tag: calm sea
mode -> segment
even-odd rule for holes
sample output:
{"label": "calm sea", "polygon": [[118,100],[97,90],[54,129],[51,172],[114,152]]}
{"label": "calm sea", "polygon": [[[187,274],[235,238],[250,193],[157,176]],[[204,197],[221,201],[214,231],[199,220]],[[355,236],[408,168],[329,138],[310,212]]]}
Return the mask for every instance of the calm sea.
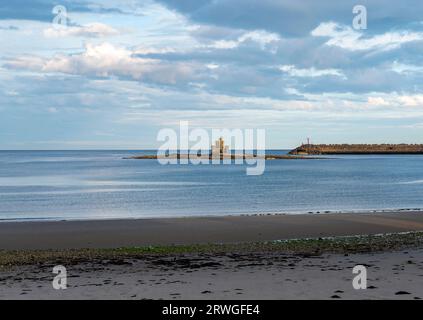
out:
{"label": "calm sea", "polygon": [[[267,161],[265,173],[260,176],[246,176],[244,165],[161,165],[155,160],[124,160],[126,156],[155,153],[146,151],[0,151],[0,220],[55,219],[92,219],[146,217],[197,216],[205,215],[286,213],[290,214],[311,212],[410,209],[423,208],[423,156],[402,155],[398,156],[334,156],[330,159],[308,160],[281,160]],[[268,151],[268,153],[286,153],[283,151]]]}

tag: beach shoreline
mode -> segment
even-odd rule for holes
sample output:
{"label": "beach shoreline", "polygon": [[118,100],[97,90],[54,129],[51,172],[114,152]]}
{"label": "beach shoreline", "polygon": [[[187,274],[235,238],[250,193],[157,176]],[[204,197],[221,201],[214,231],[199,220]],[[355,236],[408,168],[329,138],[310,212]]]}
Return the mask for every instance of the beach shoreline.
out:
{"label": "beach shoreline", "polygon": [[288,215],[256,215],[191,217],[97,220],[59,221],[34,221],[0,222],[0,249],[7,250],[35,250],[58,249],[135,247],[155,245],[184,245],[214,243],[241,243],[306,238],[347,236],[419,231],[423,231],[423,211],[400,211],[396,212],[304,214]]}
{"label": "beach shoreline", "polygon": [[[423,299],[423,292],[420,285],[423,273],[423,212],[398,212],[303,215],[239,216],[188,218],[75,221],[9,222],[0,223],[0,299],[166,299],[170,300],[191,299]],[[352,287],[353,269],[356,265],[366,266],[368,274],[368,289],[356,290]],[[67,267],[67,290],[56,290],[51,286],[54,278],[53,267],[59,265]]]}

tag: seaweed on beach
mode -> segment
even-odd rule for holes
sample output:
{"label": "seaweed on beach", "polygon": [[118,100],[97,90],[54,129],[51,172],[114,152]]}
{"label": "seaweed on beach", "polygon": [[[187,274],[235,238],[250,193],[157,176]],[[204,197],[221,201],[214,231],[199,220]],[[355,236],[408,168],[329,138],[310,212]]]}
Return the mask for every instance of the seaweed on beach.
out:
{"label": "seaweed on beach", "polygon": [[72,264],[83,262],[105,262],[115,264],[125,264],[130,259],[156,259],[154,263],[171,264],[174,257],[174,263],[195,268],[203,265],[199,263],[190,264],[184,260],[176,260],[177,256],[193,254],[208,257],[221,255],[232,256],[239,254],[246,255],[250,254],[255,256],[267,253],[276,253],[294,255],[302,257],[318,256],[325,253],[332,253],[347,254],[394,251],[409,248],[418,248],[423,246],[423,232],[409,232],[405,233],[398,233],[374,235],[320,238],[295,239],[287,240],[229,244],[207,244],[160,246],[132,247],[101,249],[74,249],[52,250],[0,250],[0,269],[18,265],[55,264],[61,263]]}

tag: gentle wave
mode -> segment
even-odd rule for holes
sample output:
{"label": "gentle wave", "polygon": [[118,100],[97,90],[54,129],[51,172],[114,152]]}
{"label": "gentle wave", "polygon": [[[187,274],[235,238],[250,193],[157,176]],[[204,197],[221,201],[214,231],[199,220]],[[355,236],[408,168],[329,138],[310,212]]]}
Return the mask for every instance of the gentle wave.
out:
{"label": "gentle wave", "polygon": [[70,186],[194,186],[215,185],[219,185],[223,183],[188,182],[190,181],[132,181],[110,180],[90,180],[83,177],[74,177],[70,175],[64,175],[60,176],[38,176],[16,177],[0,177],[0,187],[38,187],[45,186],[49,187]]}
{"label": "gentle wave", "polygon": [[423,184],[423,180],[415,180],[411,181],[408,181],[396,183],[399,184],[407,185],[410,184]]}

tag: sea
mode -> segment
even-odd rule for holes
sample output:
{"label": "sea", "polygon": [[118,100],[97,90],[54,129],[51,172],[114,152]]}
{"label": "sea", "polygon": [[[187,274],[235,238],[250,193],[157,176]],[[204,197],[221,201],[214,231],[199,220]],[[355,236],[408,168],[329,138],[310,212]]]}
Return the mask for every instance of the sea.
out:
{"label": "sea", "polygon": [[[147,160],[124,159],[131,156],[155,154],[155,151],[126,150],[122,151],[0,151],[0,221],[108,219],[235,215],[258,214],[323,214],[331,212],[349,212],[403,210],[421,210],[423,206],[423,155],[345,155],[328,156],[317,159],[279,160],[268,160],[263,175],[246,175],[246,165],[223,164],[207,165],[182,164],[164,165],[153,159]],[[286,154],[287,150],[266,150],[267,154]]]}

